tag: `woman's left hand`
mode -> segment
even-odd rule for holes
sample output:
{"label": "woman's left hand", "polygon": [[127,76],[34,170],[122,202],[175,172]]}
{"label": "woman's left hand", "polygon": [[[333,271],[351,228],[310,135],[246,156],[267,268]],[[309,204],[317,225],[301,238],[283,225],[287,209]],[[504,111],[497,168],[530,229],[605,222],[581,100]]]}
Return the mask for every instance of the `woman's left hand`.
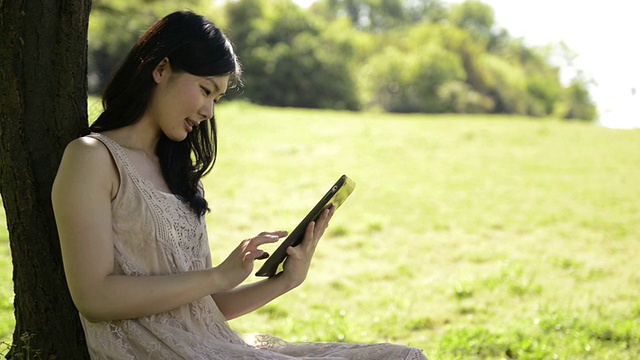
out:
{"label": "woman's left hand", "polygon": [[284,264],[284,271],[280,276],[284,278],[290,283],[292,287],[296,287],[302,283],[306,278],[314,252],[319,241],[328,226],[329,222],[335,211],[335,206],[332,205],[330,208],[324,210],[316,221],[312,222],[308,225],[302,242],[298,246],[286,248],[288,256]]}

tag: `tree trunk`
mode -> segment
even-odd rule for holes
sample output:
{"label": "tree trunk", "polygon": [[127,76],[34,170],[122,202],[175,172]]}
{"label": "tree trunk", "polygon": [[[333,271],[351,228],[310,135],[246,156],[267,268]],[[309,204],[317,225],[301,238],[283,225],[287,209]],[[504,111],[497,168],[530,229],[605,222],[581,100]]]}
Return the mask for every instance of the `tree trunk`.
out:
{"label": "tree trunk", "polygon": [[41,359],[88,359],[84,336],[77,312],[70,297],[64,275],[57,232],[50,199],[51,188],[64,148],[69,141],[85,133],[87,126],[87,31],[91,0],[0,0],[0,189],[5,209],[13,261],[14,299],[16,323],[13,339],[14,348],[7,357],[14,358],[34,358],[37,350]]}

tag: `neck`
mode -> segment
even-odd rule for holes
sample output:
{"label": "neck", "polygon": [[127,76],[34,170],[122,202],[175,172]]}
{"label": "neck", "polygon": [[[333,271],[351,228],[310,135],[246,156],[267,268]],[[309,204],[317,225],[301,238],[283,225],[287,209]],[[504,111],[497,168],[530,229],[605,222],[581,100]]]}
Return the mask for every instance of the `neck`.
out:
{"label": "neck", "polygon": [[121,128],[112,130],[107,132],[107,135],[114,139],[122,146],[141,151],[151,157],[155,155],[157,146],[162,132],[156,127],[150,126],[150,123],[143,120],[144,118],[134,124]]}

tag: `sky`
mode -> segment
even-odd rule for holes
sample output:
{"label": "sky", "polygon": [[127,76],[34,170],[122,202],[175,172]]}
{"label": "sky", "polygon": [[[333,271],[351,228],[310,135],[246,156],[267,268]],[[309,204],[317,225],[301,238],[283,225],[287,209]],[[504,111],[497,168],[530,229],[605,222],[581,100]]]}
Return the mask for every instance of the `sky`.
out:
{"label": "sky", "polygon": [[[589,88],[592,99],[598,107],[600,124],[607,127],[624,129],[640,128],[640,48],[637,44],[637,36],[640,32],[636,0],[534,0],[481,0],[493,8],[497,26],[506,29],[512,37],[522,37],[528,46],[539,46],[555,43],[563,42],[577,55],[573,66],[582,71],[586,79],[594,81]],[[303,7],[308,7],[315,0],[293,0]],[[570,78],[573,72],[567,68],[562,70],[563,78]],[[442,0],[448,4],[459,3],[464,0]]]}

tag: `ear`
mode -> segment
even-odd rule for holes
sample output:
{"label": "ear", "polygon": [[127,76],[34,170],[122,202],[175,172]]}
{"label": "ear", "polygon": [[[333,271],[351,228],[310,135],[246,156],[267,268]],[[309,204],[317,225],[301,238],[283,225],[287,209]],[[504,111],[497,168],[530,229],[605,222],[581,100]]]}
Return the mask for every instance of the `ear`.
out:
{"label": "ear", "polygon": [[171,68],[169,63],[169,59],[165,57],[161,62],[157,65],[152,74],[155,82],[158,84],[164,79],[169,78],[169,77],[171,73]]}

